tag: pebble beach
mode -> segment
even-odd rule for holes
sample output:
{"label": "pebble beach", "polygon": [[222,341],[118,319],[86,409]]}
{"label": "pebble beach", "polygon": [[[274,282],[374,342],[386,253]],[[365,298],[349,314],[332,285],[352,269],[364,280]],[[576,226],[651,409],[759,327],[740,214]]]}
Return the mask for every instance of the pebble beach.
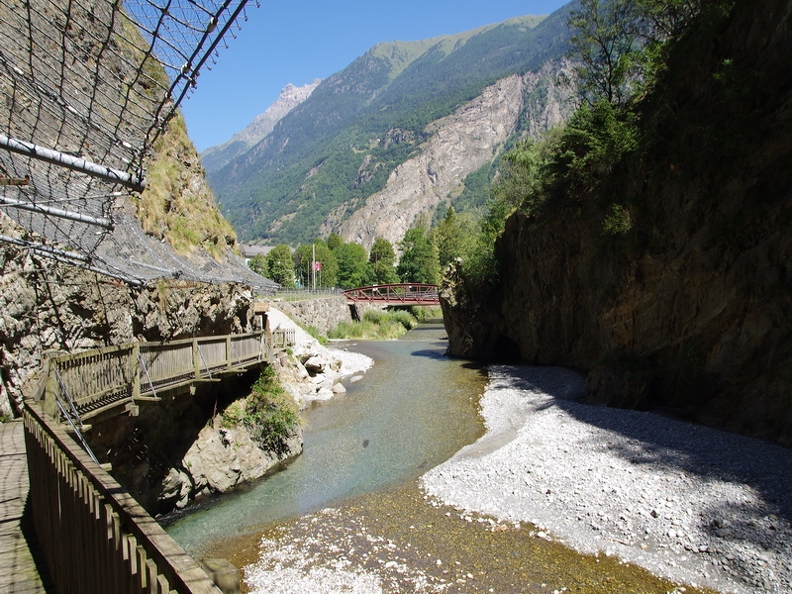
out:
{"label": "pebble beach", "polygon": [[792,450],[770,443],[648,413],[580,404],[585,379],[575,371],[560,368],[498,365],[489,369],[489,384],[481,403],[487,433],[421,478],[425,492],[445,504],[507,522],[534,524],[540,537],[558,541],[584,553],[612,555],[674,581],[736,593],[792,593]]}

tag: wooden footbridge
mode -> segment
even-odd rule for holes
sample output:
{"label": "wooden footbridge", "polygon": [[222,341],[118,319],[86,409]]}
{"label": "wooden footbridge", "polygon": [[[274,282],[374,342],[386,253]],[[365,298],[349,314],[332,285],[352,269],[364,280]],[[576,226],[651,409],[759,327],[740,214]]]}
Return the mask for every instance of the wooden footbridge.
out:
{"label": "wooden footbridge", "polygon": [[149,401],[159,401],[162,393],[206,382],[217,381],[226,375],[240,373],[270,360],[272,347],[267,340],[265,331],[243,334],[197,338],[164,342],[140,342],[51,357],[45,359],[45,377],[43,399],[45,412],[54,418],[85,421],[103,413],[128,411],[135,414],[138,403]]}
{"label": "wooden footbridge", "polygon": [[439,305],[438,285],[422,283],[401,283],[399,284],[389,284],[375,285],[350,289],[343,292],[349,303],[371,303],[387,305],[422,306],[435,306]]}
{"label": "wooden footbridge", "polygon": [[[46,565],[59,594],[89,592],[143,594],[218,594],[238,592],[238,572],[223,559],[201,566],[186,553],[107,472],[90,451],[81,435],[91,427],[83,422],[104,414],[137,414],[140,403],[160,400],[164,393],[185,392],[196,383],[218,381],[224,376],[245,371],[270,361],[277,349],[294,345],[294,331],[271,333],[265,331],[153,343],[139,342],[71,354],[55,354],[45,359],[43,378],[37,396],[26,402],[23,421],[30,487],[29,500],[32,519]],[[0,590],[19,591],[17,582],[4,585],[5,576],[0,576]],[[18,558],[29,564],[21,552]]]}

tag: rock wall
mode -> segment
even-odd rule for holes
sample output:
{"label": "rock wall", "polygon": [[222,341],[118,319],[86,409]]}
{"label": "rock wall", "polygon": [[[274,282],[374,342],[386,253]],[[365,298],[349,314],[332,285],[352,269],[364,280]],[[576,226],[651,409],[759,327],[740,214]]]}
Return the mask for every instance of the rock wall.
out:
{"label": "rock wall", "polygon": [[302,431],[299,427],[287,445],[290,452],[288,458],[282,458],[270,452],[264,451],[251,437],[246,427],[222,428],[216,424],[202,428],[191,448],[187,451],[178,467],[172,467],[163,481],[157,500],[157,507],[162,510],[182,508],[195,498],[208,494],[225,493],[233,490],[239,485],[259,478],[286,463],[288,459],[302,453]]}
{"label": "rock wall", "polygon": [[[451,352],[457,356],[511,358],[532,363],[571,366],[589,371],[588,391],[591,402],[639,408],[663,407],[697,420],[792,444],[792,329],[788,321],[792,307],[792,236],[788,233],[792,214],[792,148],[790,100],[792,89],[792,1],[766,0],[738,7],[722,27],[700,30],[684,39],[672,56],[667,83],[646,105],[643,124],[644,145],[588,195],[552,198],[536,216],[512,216],[496,248],[501,267],[499,285],[475,291],[458,277],[449,280],[442,294]],[[623,235],[605,233],[603,223],[613,202],[627,207],[633,227]],[[734,69],[723,76],[724,64]]]}
{"label": "rock wall", "polygon": [[[7,415],[18,415],[23,396],[33,394],[37,386],[42,357],[49,351],[69,352],[125,343],[135,340],[156,341],[253,330],[252,293],[247,287],[230,284],[211,285],[163,281],[154,286],[134,288],[94,273],[34,256],[9,244],[0,244],[0,268],[3,272],[0,297],[0,411]],[[9,235],[20,232],[4,215],[0,214],[0,230]]]}
{"label": "rock wall", "polygon": [[[345,296],[335,296],[322,299],[310,299],[290,302],[280,301],[273,304],[290,318],[296,321],[304,327],[313,327],[321,334],[326,336],[329,331],[337,327],[339,323],[352,321],[356,314],[362,317],[367,309],[380,307],[367,304],[356,304],[352,306],[348,305]],[[272,330],[277,329],[273,326]]]}

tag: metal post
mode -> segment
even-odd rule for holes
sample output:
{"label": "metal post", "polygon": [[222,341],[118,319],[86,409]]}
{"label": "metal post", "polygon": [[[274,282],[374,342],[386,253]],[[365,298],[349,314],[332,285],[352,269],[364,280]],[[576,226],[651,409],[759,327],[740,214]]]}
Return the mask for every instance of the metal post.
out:
{"label": "metal post", "polygon": [[141,390],[140,373],[140,365],[141,359],[140,348],[140,344],[136,342],[133,346],[130,356],[130,363],[131,367],[130,372],[132,384],[132,395],[133,401],[139,399]]}
{"label": "metal post", "polygon": [[113,224],[110,219],[93,217],[93,216],[78,213],[18,200],[5,196],[0,196],[0,203],[9,206],[41,214],[54,216],[60,218],[98,226],[108,229],[113,229]]}
{"label": "metal post", "polygon": [[142,174],[134,175],[106,166],[96,164],[85,159],[43,147],[29,142],[16,139],[0,134],[0,147],[10,151],[64,167],[128,187],[134,191],[141,192],[145,189],[146,183]]}

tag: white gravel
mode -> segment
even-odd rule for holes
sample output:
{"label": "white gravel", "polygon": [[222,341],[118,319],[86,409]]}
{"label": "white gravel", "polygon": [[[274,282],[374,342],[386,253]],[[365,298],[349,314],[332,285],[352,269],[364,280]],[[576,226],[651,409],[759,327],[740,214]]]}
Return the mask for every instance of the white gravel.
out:
{"label": "white gravel", "polygon": [[377,594],[406,591],[399,586],[408,584],[408,592],[431,594],[442,592],[443,588],[438,586],[420,570],[409,567],[401,555],[405,554],[393,542],[369,533],[363,522],[351,522],[356,525],[337,531],[334,526],[345,524],[348,520],[337,519],[340,513],[335,508],[327,508],[316,513],[299,518],[296,529],[301,535],[297,541],[282,542],[265,538],[260,542],[260,560],[244,568],[245,581],[253,594]]}
{"label": "white gravel", "polygon": [[293,350],[297,360],[303,362],[310,360],[318,361],[322,367],[322,371],[311,374],[298,362],[298,376],[290,382],[287,376],[280,379],[285,382],[295,398],[302,406],[312,401],[333,398],[334,388],[338,383],[353,382],[373,365],[373,359],[363,354],[341,349],[329,348],[322,345],[302,328],[277,308],[270,306],[268,316],[271,330],[293,330],[295,334],[295,343]]}
{"label": "white gravel", "polygon": [[582,552],[614,555],[672,580],[737,593],[792,593],[792,451],[773,444],[647,413],[584,405],[576,401],[583,391],[583,377],[574,371],[551,367],[492,366],[489,371],[490,382],[481,404],[488,433],[421,478],[425,491],[445,503],[505,521],[532,523],[549,538],[558,540]]}

